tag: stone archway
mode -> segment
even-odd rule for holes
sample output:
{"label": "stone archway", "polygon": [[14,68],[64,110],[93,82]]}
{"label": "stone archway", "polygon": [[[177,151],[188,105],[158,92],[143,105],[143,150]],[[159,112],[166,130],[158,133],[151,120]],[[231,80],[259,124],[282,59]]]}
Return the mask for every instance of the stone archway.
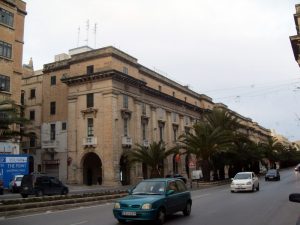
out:
{"label": "stone archway", "polygon": [[130,167],[129,162],[127,156],[123,155],[122,155],[120,159],[120,178],[122,185],[129,185],[130,183]]}
{"label": "stone archway", "polygon": [[29,156],[28,158],[29,164],[28,170],[29,174],[33,173],[34,171],[34,157],[33,156]]}
{"label": "stone archway", "polygon": [[94,153],[91,152],[86,154],[83,159],[83,167],[82,165],[83,171],[83,184],[90,185],[94,185],[98,184],[101,185],[102,183],[102,162],[98,155]]}
{"label": "stone archway", "polygon": [[180,155],[178,154],[174,154],[173,157],[173,174],[178,174],[179,169]]}

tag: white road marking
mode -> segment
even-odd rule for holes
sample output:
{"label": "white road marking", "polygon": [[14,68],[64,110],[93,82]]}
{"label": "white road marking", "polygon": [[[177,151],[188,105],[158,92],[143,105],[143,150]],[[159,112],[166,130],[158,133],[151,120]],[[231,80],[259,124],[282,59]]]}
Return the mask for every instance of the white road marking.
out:
{"label": "white road marking", "polygon": [[81,221],[81,222],[70,224],[71,225],[78,225],[83,224],[89,222],[87,221]]}
{"label": "white road marking", "polygon": [[211,195],[212,194],[203,194],[201,195],[193,196],[192,199],[196,199],[204,197]]}

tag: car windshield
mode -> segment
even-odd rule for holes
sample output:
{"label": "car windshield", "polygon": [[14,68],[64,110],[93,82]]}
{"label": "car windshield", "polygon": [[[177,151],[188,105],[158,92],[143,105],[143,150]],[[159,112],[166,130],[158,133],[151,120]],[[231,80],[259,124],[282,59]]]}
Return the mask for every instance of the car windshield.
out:
{"label": "car windshield", "polygon": [[165,193],[165,182],[163,181],[142,181],[133,189],[132,194],[135,195],[160,195]]}
{"label": "car windshield", "polygon": [[276,170],[270,170],[266,173],[269,174],[276,174]]}
{"label": "car windshield", "polygon": [[22,177],[16,177],[16,181],[21,181],[22,179]]}
{"label": "car windshield", "polygon": [[236,174],[234,178],[235,180],[246,179],[251,179],[251,174],[247,173],[238,173],[240,174]]}

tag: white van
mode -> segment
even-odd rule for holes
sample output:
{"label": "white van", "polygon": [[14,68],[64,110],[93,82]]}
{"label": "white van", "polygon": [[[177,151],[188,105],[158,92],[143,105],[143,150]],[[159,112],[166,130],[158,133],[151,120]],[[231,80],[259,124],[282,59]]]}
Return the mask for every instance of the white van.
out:
{"label": "white van", "polygon": [[202,170],[196,170],[192,171],[192,180],[201,180],[203,177]]}

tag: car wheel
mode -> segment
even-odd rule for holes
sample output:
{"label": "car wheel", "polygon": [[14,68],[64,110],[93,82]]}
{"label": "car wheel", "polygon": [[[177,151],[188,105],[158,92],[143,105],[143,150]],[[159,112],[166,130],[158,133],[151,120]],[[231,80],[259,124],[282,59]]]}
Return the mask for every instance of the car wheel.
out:
{"label": "car wheel", "polygon": [[121,224],[126,224],[126,220],[122,219],[118,219],[118,222]]}
{"label": "car wheel", "polygon": [[161,225],[164,224],[166,216],[165,212],[162,208],[160,209],[159,210],[157,214],[157,217],[155,222],[157,225]]}
{"label": "car wheel", "polygon": [[64,188],[61,192],[61,195],[67,195],[68,193],[69,192],[65,189]]}
{"label": "car wheel", "polygon": [[259,182],[256,189],[258,192],[259,190]]}
{"label": "car wheel", "polygon": [[232,191],[231,189],[231,193],[234,193],[233,189]]}
{"label": "car wheel", "polygon": [[27,198],[29,196],[26,194],[22,194],[20,195],[24,198]]}
{"label": "car wheel", "polygon": [[183,211],[184,216],[189,216],[191,212],[191,202],[187,202],[185,209]]}
{"label": "car wheel", "polygon": [[43,196],[43,191],[42,190],[38,190],[36,194],[36,197],[40,197]]}
{"label": "car wheel", "polygon": [[266,179],[265,177],[265,181],[268,181],[267,177]]}

